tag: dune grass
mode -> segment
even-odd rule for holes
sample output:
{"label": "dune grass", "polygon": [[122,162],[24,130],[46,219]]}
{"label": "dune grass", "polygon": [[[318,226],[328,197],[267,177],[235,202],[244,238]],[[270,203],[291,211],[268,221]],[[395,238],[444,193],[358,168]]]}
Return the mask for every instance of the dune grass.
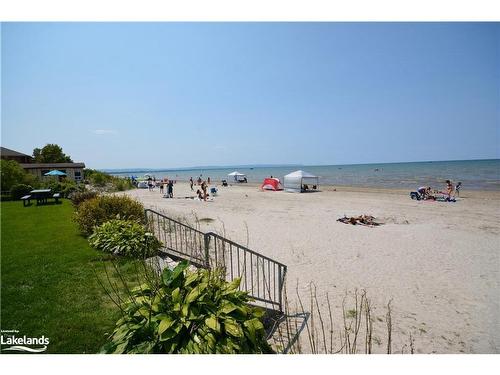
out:
{"label": "dune grass", "polygon": [[[98,283],[96,273],[101,279],[105,279],[104,265],[110,262],[108,257],[89,247],[87,239],[81,236],[76,225],[72,220],[73,208],[69,201],[63,199],[62,204],[54,205],[23,207],[22,202],[1,202],[1,318],[0,325],[3,330],[19,330],[18,336],[38,337],[44,335],[50,339],[47,353],[97,353],[106,340],[105,333],[111,333],[119,316],[119,309],[112,304]],[[117,262],[121,273],[132,281],[135,276],[133,261],[122,260]]]}

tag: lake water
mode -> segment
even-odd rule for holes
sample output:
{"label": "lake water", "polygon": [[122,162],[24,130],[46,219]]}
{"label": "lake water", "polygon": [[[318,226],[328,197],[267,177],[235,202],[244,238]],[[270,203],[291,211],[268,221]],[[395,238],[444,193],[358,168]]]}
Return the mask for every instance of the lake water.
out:
{"label": "lake water", "polygon": [[[482,190],[500,190],[500,158],[491,160],[445,161],[401,163],[373,164],[310,166],[259,167],[249,168],[236,168],[240,172],[247,175],[248,182],[260,183],[266,177],[277,177],[282,181],[284,175],[299,169],[312,173],[320,177],[320,184],[370,187],[414,189],[420,186],[425,185],[435,188],[443,187],[446,179],[452,180],[454,184],[462,182],[463,189]],[[222,179],[228,179],[227,174],[233,172],[235,168],[213,168],[201,169],[146,169],[142,170],[134,169],[130,171],[119,170],[105,170],[109,173],[119,176],[135,176],[142,177],[146,173],[153,175],[158,179],[165,177],[178,180],[189,180],[190,176],[194,179],[201,175],[203,179],[210,177],[212,181],[216,182]]]}

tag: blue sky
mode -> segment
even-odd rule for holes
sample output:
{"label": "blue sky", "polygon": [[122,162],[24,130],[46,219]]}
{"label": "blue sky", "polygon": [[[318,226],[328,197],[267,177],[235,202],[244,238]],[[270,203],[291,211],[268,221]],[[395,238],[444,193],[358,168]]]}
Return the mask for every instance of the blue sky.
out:
{"label": "blue sky", "polygon": [[500,158],[500,23],[495,23],[205,23],[3,23],[1,33],[2,63],[2,146],[29,153],[47,143],[58,143],[76,161],[83,161],[91,168],[184,167],[196,165],[277,164],[332,164],[467,159]]}

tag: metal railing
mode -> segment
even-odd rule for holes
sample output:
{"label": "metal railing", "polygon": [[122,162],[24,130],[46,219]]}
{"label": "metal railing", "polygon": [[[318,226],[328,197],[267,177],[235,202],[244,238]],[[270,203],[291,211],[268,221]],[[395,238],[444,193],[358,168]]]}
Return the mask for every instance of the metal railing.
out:
{"label": "metal railing", "polygon": [[273,310],[283,311],[283,291],[287,268],[285,265],[212,232],[205,233],[150,209],[146,209],[145,213],[147,222],[150,229],[163,244],[165,253],[190,261],[198,267],[211,268],[220,268],[224,270],[227,282],[241,277],[240,290],[246,290],[257,304]]}
{"label": "metal railing", "polygon": [[205,254],[205,233],[155,211],[146,208],[145,214],[148,227],[163,244],[163,251],[189,261],[199,267],[207,267],[207,262]]}

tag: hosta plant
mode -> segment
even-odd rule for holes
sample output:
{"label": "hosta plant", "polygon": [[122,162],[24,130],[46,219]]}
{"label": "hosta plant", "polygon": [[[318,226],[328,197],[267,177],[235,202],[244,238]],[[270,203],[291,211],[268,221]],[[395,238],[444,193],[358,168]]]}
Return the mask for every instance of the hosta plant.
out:
{"label": "hosta plant", "polygon": [[229,282],[224,280],[222,270],[204,270],[188,271],[188,262],[181,262],[173,270],[165,269],[161,276],[138,287],[130,291],[128,301],[121,305],[122,317],[117,323],[108,343],[102,347],[102,353],[273,353],[266,340],[264,327],[260,320],[264,313],[262,309],[248,305],[251,300],[247,293],[238,290],[240,279]]}
{"label": "hosta plant", "polygon": [[114,219],[108,221],[101,225],[95,228],[94,232],[89,238],[89,242],[91,246],[104,252],[142,259],[156,255],[161,245],[160,241],[150,232],[145,229],[144,226],[134,221]]}

